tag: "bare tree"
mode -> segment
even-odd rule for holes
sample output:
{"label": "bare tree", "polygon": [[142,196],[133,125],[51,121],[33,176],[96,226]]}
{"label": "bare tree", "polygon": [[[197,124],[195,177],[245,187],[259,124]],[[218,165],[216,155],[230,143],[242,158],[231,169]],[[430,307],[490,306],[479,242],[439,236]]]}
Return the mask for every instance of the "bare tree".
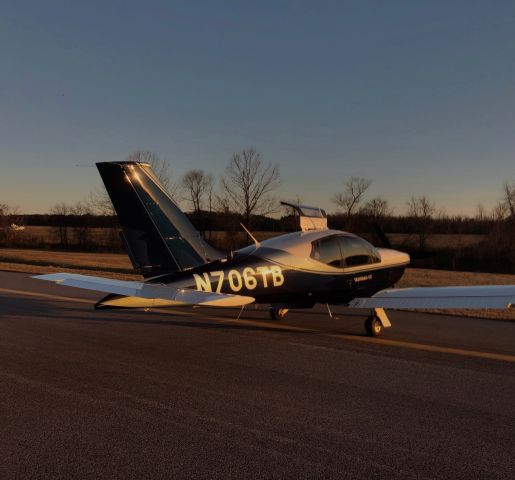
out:
{"label": "bare tree", "polygon": [[504,205],[507,213],[507,217],[502,226],[503,235],[508,246],[509,256],[515,262],[515,182],[510,183],[506,182],[503,188],[504,197],[502,202]]}
{"label": "bare tree", "polygon": [[510,183],[506,182],[503,187],[503,197],[502,202],[505,204],[511,218],[515,218],[515,182]]}
{"label": "bare tree", "polygon": [[16,242],[16,237],[20,232],[15,228],[18,227],[22,224],[22,218],[19,214],[19,208],[5,203],[0,203],[0,240],[5,246],[9,246]]}
{"label": "bare tree", "polygon": [[202,210],[205,205],[211,214],[212,206],[212,195],[214,182],[212,174],[207,174],[202,170],[189,170],[183,177],[181,182],[183,190],[185,191],[188,201],[191,202],[196,220],[202,235],[205,237],[205,222],[202,221]]}
{"label": "bare tree", "polygon": [[208,185],[206,189],[207,199],[207,211],[208,211],[210,215],[213,211],[214,190],[215,182],[214,178],[210,173],[210,179],[208,183]]}
{"label": "bare tree", "polygon": [[50,213],[56,216],[56,224],[55,231],[60,246],[66,248],[69,244],[69,235],[68,237],[69,229],[69,216],[71,213],[72,208],[64,202],[59,202],[50,209]]}
{"label": "bare tree", "polygon": [[19,215],[19,207],[12,206],[6,203],[0,203],[0,228],[6,228],[11,226],[11,224],[16,223],[18,226],[21,222],[21,218]]}
{"label": "bare tree", "polygon": [[256,150],[249,148],[233,155],[226,168],[225,174],[221,179],[222,192],[227,197],[221,200],[234,211],[242,215],[245,225],[250,229],[251,215],[266,215],[272,213],[275,209],[276,200],[269,194],[280,185],[279,167],[270,163],[265,164]]}
{"label": "bare tree", "polygon": [[74,235],[74,240],[81,250],[88,250],[91,246],[91,231],[90,227],[91,223],[91,217],[92,213],[91,208],[88,202],[83,202],[79,201],[70,208],[70,214],[76,217],[72,231]]}
{"label": "bare tree", "polygon": [[388,216],[392,214],[392,209],[389,204],[388,200],[380,196],[378,196],[366,202],[364,206],[361,208],[360,213],[362,213],[373,218],[375,220],[383,219]]}
{"label": "bare tree", "polygon": [[7,212],[8,212],[10,207],[8,204],[4,203],[0,203],[0,226],[4,227],[4,223],[6,220]]}
{"label": "bare tree", "polygon": [[506,182],[503,186],[503,196],[494,207],[491,214],[492,223],[488,235],[489,250],[494,253],[496,259],[496,263],[504,269],[511,264],[515,266],[515,182],[510,183]]}
{"label": "bare tree", "polygon": [[498,222],[505,220],[509,215],[509,209],[506,203],[502,201],[499,201],[493,208],[491,216],[492,215],[493,220],[494,220]]}
{"label": "bare tree", "polygon": [[204,203],[211,189],[212,192],[213,178],[212,174],[207,174],[202,170],[188,170],[182,178],[181,184],[183,189],[186,193],[188,201],[191,202],[194,212],[198,215],[202,209]]}
{"label": "bare tree", "polygon": [[238,242],[238,233],[241,229],[236,214],[231,209],[231,205],[228,197],[225,197],[221,195],[215,194],[215,198],[216,204],[215,208],[222,218],[224,234],[223,246],[220,247],[228,251],[232,251],[242,246]]}
{"label": "bare tree", "polygon": [[333,195],[332,201],[338,206],[344,209],[348,219],[350,218],[354,210],[361,202],[365,193],[372,184],[371,180],[361,177],[353,177],[348,180],[345,183],[343,192],[338,192]]}
{"label": "bare tree", "polygon": [[487,212],[483,204],[482,203],[478,203],[476,207],[476,212],[474,218],[479,221],[481,222],[486,220],[487,218]]}
{"label": "bare tree", "polygon": [[408,201],[408,215],[412,217],[417,218],[430,219],[435,212],[436,212],[436,208],[433,202],[429,200],[426,196],[422,196],[416,197],[412,196]]}
{"label": "bare tree", "polygon": [[413,196],[407,201],[408,209],[408,216],[412,218],[416,227],[419,246],[419,250],[422,251],[425,249],[428,237],[429,237],[431,228],[431,220],[436,211],[435,205],[425,196],[421,196],[417,197]]}
{"label": "bare tree", "polygon": [[113,205],[109,196],[103,184],[97,187],[89,193],[89,196],[87,201],[89,209],[93,212],[98,215],[107,216],[115,216],[115,211]]}

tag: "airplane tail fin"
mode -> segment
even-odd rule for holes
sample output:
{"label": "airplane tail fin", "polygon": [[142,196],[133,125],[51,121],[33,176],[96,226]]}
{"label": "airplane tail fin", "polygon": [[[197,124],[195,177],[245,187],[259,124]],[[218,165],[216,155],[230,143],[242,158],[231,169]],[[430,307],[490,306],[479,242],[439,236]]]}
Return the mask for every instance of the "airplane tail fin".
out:
{"label": "airplane tail fin", "polygon": [[145,163],[125,161],[127,162],[102,162],[96,164],[116,212],[123,231],[122,238],[134,268],[138,269],[146,278],[166,273],[177,272],[193,268],[223,257],[223,255],[205,242],[186,216],[173,201],[153,172],[150,165]]}

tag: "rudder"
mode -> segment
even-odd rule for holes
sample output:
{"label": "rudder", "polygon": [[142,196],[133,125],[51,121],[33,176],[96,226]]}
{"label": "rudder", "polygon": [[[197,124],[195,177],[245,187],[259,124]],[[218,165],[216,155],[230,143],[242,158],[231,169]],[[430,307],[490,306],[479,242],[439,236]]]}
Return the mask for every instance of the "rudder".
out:
{"label": "rudder", "polygon": [[136,162],[102,162],[96,164],[122,227],[124,243],[134,267],[146,277],[181,271],[196,267],[224,256],[205,242],[186,216],[173,201],[153,172],[149,164]]}

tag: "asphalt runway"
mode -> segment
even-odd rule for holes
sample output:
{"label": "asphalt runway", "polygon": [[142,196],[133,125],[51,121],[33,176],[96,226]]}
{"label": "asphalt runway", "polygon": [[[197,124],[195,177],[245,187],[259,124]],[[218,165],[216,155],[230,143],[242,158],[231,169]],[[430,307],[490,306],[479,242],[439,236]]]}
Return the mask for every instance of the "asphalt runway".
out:
{"label": "asphalt runway", "polygon": [[318,478],[515,479],[515,323],[405,312],[391,312],[392,327],[379,340],[363,337],[363,313],[334,309],[338,318],[330,319],[324,310],[291,312],[282,323],[269,320],[267,310],[251,307],[236,321],[237,310],[177,309],[150,311],[92,311],[92,305],[101,295],[30,279],[26,274],[0,272],[0,478],[207,478]]}

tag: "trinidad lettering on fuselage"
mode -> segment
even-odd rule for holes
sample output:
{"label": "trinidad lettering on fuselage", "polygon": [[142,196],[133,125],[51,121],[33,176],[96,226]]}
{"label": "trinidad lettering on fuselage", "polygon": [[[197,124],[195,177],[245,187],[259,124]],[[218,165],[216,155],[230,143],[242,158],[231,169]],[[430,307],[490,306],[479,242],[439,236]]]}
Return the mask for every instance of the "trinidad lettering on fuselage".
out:
{"label": "trinidad lettering on fuselage", "polygon": [[269,304],[272,319],[282,319],[290,308],[310,308],[320,302],[328,305],[341,304],[371,310],[364,327],[369,335],[376,335],[391,324],[382,308],[505,308],[515,302],[515,287],[453,287],[432,289],[422,288],[389,290],[401,277],[410,260],[407,254],[388,248],[376,248],[362,238],[350,233],[328,229],[326,213],[319,208],[287,203],[298,215],[300,230],[249,245],[229,255],[215,249],[202,239],[187,217],[172,200],[158,180],[148,164],[136,162],[97,163],[98,169],[117,214],[122,229],[121,236],[132,264],[145,278],[142,282],[131,282],[65,273],[41,275],[35,278],[107,293],[96,305],[96,309],[113,308],[144,308],[174,306],[195,306],[242,307],[250,303]]}

